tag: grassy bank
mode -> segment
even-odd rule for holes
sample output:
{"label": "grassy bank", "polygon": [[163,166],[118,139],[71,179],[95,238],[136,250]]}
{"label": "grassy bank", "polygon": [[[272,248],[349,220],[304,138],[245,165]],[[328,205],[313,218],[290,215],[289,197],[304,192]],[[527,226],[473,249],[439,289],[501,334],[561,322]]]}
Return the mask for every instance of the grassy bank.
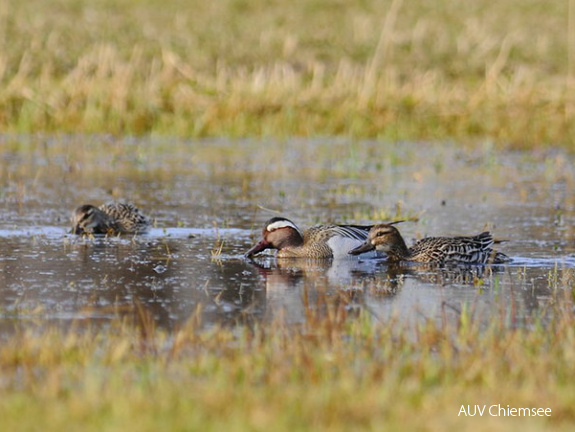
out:
{"label": "grassy bank", "polygon": [[172,136],[298,136],[339,135],[409,140],[454,138],[462,141],[491,139],[500,143],[524,146],[551,144],[574,145],[575,19],[569,21],[569,2],[548,2],[531,0],[477,1],[471,4],[448,0],[431,3],[424,1],[305,1],[224,0],[215,2],[146,0],[97,1],[32,0],[25,2],[3,2],[0,11],[0,129],[13,132],[110,132],[116,134],[158,134]]}
{"label": "grassy bank", "polygon": [[[344,301],[329,301],[320,307],[321,313],[310,310],[305,323],[298,327],[287,327],[278,320],[271,324],[233,330],[222,328],[200,329],[194,319],[174,335],[165,334],[144,323],[140,330],[119,322],[104,330],[66,332],[59,330],[25,331],[4,337],[0,349],[0,416],[4,430],[21,431],[83,430],[87,431],[154,430],[414,430],[571,430],[575,421],[575,378],[574,373],[575,317],[569,293],[559,291],[553,320],[547,327],[534,323],[528,330],[509,326],[510,308],[504,307],[487,321],[473,313],[473,308],[464,310],[457,321],[426,322],[407,332],[392,317],[377,323],[365,311],[358,317],[348,317]],[[551,408],[551,417],[458,417],[462,405]]]}

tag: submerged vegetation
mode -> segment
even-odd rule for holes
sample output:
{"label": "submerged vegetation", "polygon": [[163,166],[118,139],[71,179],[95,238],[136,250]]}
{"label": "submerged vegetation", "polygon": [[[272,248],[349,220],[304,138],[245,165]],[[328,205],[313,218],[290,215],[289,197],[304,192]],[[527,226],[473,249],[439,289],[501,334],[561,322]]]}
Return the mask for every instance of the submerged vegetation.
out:
{"label": "submerged vegetation", "polygon": [[32,0],[24,2],[2,2],[0,15],[0,129],[13,132],[107,132],[117,134],[151,134],[185,137],[226,136],[329,136],[340,135],[398,140],[490,139],[503,144],[530,146],[541,144],[573,145],[575,118],[575,29],[573,2],[547,2],[539,0],[476,1],[471,3],[446,0],[430,3],[424,0],[308,1],[223,0],[214,2],[171,0],[74,1]]}
{"label": "submerged vegetation", "polygon": [[[0,349],[0,416],[5,430],[86,430],[111,431],[132,428],[140,431],[165,430],[436,430],[440,429],[477,430],[570,430],[575,422],[574,398],[575,392],[575,320],[572,292],[558,288],[551,321],[545,324],[537,318],[525,328],[513,325],[513,304],[502,304],[487,321],[470,306],[462,308],[457,319],[422,321],[410,329],[392,316],[376,320],[364,309],[358,315],[349,313],[349,292],[319,299],[316,304],[308,304],[305,322],[298,326],[283,324],[281,320],[237,328],[204,328],[195,316],[186,325],[171,335],[155,328],[143,313],[137,327],[120,320],[106,328],[88,330],[77,328],[67,331],[52,329],[17,331],[11,336],[4,335]],[[462,405],[477,405],[551,409],[549,417],[467,417],[459,415]]]}

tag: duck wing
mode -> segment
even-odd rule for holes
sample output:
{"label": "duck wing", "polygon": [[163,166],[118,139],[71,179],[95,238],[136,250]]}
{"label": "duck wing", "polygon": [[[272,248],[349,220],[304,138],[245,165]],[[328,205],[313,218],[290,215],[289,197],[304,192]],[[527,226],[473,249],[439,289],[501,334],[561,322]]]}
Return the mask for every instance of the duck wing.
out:
{"label": "duck wing", "polygon": [[410,250],[413,261],[442,264],[467,264],[471,265],[486,264],[491,257],[492,253],[493,237],[488,231],[475,236],[455,237],[432,237],[423,239],[414,245]]}
{"label": "duck wing", "polygon": [[100,209],[113,219],[115,222],[119,231],[125,233],[142,233],[148,230],[150,225],[150,219],[140,211],[140,209],[129,203],[118,203],[113,202],[101,205]]}
{"label": "duck wing", "polygon": [[309,248],[325,250],[325,253],[335,258],[349,258],[348,252],[364,243],[367,238],[371,226],[347,225],[321,225],[308,229],[304,234],[304,245]]}

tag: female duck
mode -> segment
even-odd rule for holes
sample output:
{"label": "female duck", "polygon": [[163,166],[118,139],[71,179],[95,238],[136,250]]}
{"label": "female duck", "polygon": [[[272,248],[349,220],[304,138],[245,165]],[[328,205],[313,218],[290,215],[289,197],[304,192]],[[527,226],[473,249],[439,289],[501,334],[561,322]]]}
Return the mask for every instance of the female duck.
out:
{"label": "female duck", "polygon": [[274,217],[266,222],[262,231],[262,240],[251,248],[245,255],[249,257],[266,249],[278,249],[277,258],[310,258],[314,259],[341,258],[348,256],[349,251],[361,245],[368,238],[368,234],[372,226],[347,225],[322,225],[311,228],[303,232],[291,221],[282,217]]}
{"label": "female duck", "polygon": [[149,230],[151,223],[149,218],[145,215],[134,205],[125,203],[116,203],[112,202],[97,207],[88,204],[82,205],[75,209],[72,216],[72,222],[73,226],[72,231],[75,234],[106,234],[110,235],[131,234],[139,234],[144,233]]}
{"label": "female duck", "polygon": [[492,235],[488,232],[484,232],[475,236],[461,237],[429,237],[416,242],[412,247],[408,248],[398,230],[391,224],[380,224],[373,227],[366,242],[362,245],[350,251],[353,256],[374,250],[386,253],[389,262],[409,261],[439,265],[454,264],[480,265],[485,264],[500,264],[511,260],[508,256],[492,249],[494,242]]}

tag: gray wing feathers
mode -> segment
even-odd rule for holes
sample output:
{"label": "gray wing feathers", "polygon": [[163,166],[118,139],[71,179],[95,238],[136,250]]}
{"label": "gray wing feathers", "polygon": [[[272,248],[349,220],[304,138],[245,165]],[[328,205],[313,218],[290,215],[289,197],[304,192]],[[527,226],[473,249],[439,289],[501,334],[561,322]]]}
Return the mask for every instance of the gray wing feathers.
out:
{"label": "gray wing feathers", "polygon": [[341,225],[330,226],[329,229],[330,233],[333,235],[354,239],[361,241],[365,241],[368,237],[369,231],[371,228],[371,226],[342,225]]}

